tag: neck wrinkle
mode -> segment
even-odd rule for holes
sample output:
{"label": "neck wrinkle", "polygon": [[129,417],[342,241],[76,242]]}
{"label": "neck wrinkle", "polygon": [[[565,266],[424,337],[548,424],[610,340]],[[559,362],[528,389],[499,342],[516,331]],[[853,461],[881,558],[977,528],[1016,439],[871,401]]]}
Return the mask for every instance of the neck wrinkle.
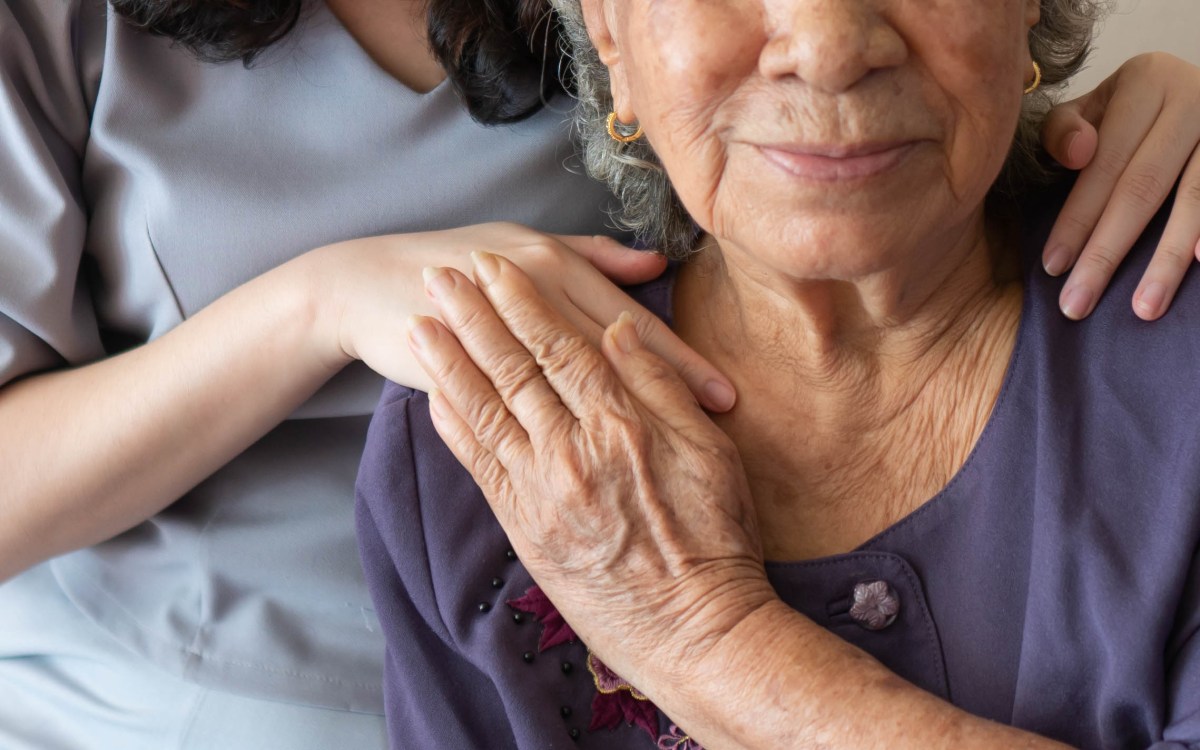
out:
{"label": "neck wrinkle", "polygon": [[689,280],[692,291],[681,296],[690,308],[677,321],[692,321],[680,333],[727,373],[752,400],[757,391],[777,405],[782,397],[805,417],[808,428],[821,432],[861,434],[907,418],[917,403],[931,396],[930,389],[963,388],[962,378],[984,377],[979,386],[990,389],[996,372],[1005,372],[1020,313],[1020,285],[1000,276],[980,214],[979,222],[925,270],[910,268],[890,270],[860,282],[791,280],[763,269],[748,271],[729,264],[714,240],[698,260]]}

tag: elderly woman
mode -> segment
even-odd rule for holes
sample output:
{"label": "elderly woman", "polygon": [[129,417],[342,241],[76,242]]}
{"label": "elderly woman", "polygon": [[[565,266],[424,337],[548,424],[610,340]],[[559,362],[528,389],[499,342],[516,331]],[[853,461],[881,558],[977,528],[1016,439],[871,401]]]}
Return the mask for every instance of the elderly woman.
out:
{"label": "elderly woman", "polygon": [[[389,644],[386,691],[395,747],[753,748],[1200,747],[1200,402],[1188,384],[1200,353],[1200,290],[1185,280],[1169,316],[1149,330],[1122,303],[1138,279],[1123,269],[1105,300],[1066,300],[1095,311],[1081,324],[1058,315],[1059,288],[1036,262],[1065,191],[1034,189],[1026,174],[1029,128],[1043,90],[1069,75],[1088,43],[1096,8],[1084,0],[559,0],[560,13],[574,32],[588,163],[615,187],[638,230],[690,260],[636,295],[736,383],[737,407],[710,420],[671,369],[645,349],[628,317],[608,329],[599,352],[539,298],[513,263],[478,253],[474,284],[454,270],[430,269],[426,285],[444,320],[414,319],[410,342],[438,388],[429,395],[392,387],[376,415],[359,481],[359,526],[365,566]],[[1161,216],[1133,253],[1145,260],[1164,225]],[[435,429],[449,450],[430,447]]]}

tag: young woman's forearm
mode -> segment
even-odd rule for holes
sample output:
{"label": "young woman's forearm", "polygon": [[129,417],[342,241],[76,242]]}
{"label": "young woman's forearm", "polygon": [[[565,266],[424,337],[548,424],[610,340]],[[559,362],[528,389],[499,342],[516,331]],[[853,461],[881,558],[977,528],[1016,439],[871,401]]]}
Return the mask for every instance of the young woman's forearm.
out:
{"label": "young woman's forearm", "polygon": [[132,351],[82,367],[32,376],[0,390],[0,582],[47,558],[109,538],[159,512],[277,425],[346,363],[335,347],[319,345],[317,306],[308,265],[292,263],[236,289],[161,338]]}

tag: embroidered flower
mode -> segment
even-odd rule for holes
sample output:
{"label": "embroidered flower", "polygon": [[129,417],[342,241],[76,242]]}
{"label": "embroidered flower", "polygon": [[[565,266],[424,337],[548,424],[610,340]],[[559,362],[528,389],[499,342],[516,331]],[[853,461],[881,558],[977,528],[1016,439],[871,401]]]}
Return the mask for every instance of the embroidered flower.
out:
{"label": "embroidered flower", "polygon": [[597,690],[592,703],[592,718],[588,731],[613,728],[623,723],[639,727],[653,740],[658,732],[658,709],[647,697],[610,669],[597,657],[589,652],[587,664]]}
{"label": "embroidered flower", "polygon": [[703,748],[681,730],[678,726],[671,724],[668,734],[659,738],[657,746],[658,750],[703,750]]}
{"label": "embroidered flower", "polygon": [[636,700],[645,701],[649,699],[627,681],[622,678],[605,665],[601,660],[589,651],[587,663],[597,689],[602,694],[613,694],[623,690],[629,692]]}
{"label": "embroidered flower", "polygon": [[576,639],[575,633],[558,612],[555,606],[538,586],[533,586],[520,598],[506,601],[506,605],[514,609],[531,614],[544,626],[538,645],[539,652]]}

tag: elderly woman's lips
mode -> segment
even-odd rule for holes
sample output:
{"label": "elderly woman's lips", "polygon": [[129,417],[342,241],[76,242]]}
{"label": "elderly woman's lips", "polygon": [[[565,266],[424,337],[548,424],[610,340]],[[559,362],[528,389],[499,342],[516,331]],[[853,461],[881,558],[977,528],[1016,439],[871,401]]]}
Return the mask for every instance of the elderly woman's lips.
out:
{"label": "elderly woman's lips", "polygon": [[838,147],[805,147],[762,145],[757,147],[768,160],[793,175],[810,180],[829,182],[856,180],[878,175],[891,169],[903,161],[916,146],[918,142],[907,142]]}

